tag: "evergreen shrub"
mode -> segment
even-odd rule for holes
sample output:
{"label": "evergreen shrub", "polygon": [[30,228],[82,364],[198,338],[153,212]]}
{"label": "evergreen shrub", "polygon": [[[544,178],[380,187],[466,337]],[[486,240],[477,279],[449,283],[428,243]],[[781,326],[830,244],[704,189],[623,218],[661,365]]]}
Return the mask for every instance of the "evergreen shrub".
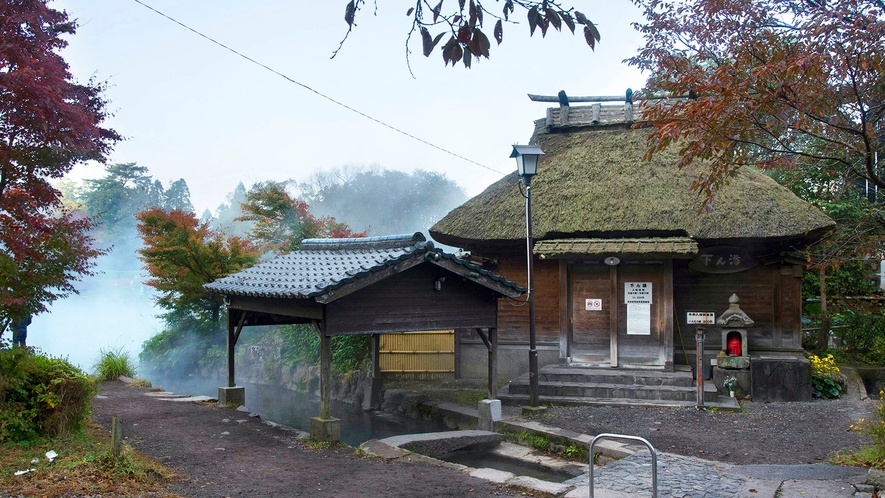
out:
{"label": "evergreen shrub", "polygon": [[12,348],[0,344],[0,441],[28,441],[43,437],[53,437],[78,431],[84,427],[91,412],[91,402],[96,392],[95,383],[82,371],[64,359],[47,356],[32,348]]}

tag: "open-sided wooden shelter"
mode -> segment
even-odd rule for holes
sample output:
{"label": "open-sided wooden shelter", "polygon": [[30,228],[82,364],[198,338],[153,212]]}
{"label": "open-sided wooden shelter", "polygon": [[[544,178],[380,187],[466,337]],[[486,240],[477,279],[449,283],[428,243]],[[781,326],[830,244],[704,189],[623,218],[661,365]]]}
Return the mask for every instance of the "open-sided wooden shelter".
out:
{"label": "open-sided wooden shelter", "polygon": [[501,297],[518,297],[526,290],[487,270],[438,249],[421,234],[343,239],[311,239],[303,241],[298,251],[282,255],[206,285],[209,290],[226,296],[228,315],[228,388],[235,387],[234,347],[244,326],[306,323],[314,325],[321,339],[321,414],[312,421],[312,437],[323,440],[338,440],[340,434],[337,422],[329,413],[331,362],[330,336],[349,334],[379,334],[420,330],[471,329],[485,340],[488,357],[489,395],[493,400],[497,391],[495,346],[497,325],[497,300]]}
{"label": "open-sided wooden shelter", "polygon": [[[545,151],[532,184],[536,326],[541,364],[573,364],[627,370],[634,369],[671,371],[679,365],[696,365],[695,330],[699,322],[708,330],[703,363],[709,368],[722,348],[715,319],[728,308],[730,295],[738,294],[743,311],[756,322],[748,331],[748,351],[764,369],[753,382],[773,389],[757,388],[757,397],[791,398],[790,390],[796,391],[795,399],[806,398],[803,378],[795,379],[778,368],[784,364],[798,365],[800,378],[808,364],[802,355],[800,283],[804,265],[787,254],[814,241],[833,227],[835,222],[758,170],[743,167],[716,196],[714,204],[702,210],[702,198],[688,187],[706,168],[704,163],[679,170],[676,146],[643,160],[648,129],[632,127],[633,105],[550,108],[547,119],[537,121],[531,142]],[[429,230],[434,240],[470,251],[472,260],[517,282],[526,282],[525,203],[516,174],[510,174],[454,210]],[[527,370],[528,311],[502,299],[498,306],[499,348],[502,376],[513,379]],[[473,376],[480,342],[468,330],[458,335],[461,376]]]}

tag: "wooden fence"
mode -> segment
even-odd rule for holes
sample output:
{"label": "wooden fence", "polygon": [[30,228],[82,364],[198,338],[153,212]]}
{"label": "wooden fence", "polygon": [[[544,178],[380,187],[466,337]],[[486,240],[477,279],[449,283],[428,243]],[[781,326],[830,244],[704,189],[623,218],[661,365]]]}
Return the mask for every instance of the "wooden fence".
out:
{"label": "wooden fence", "polygon": [[441,330],[439,331],[424,331],[388,334],[380,334],[379,363],[380,371],[386,377],[421,380],[428,379],[454,378],[455,370],[455,339],[454,330]]}

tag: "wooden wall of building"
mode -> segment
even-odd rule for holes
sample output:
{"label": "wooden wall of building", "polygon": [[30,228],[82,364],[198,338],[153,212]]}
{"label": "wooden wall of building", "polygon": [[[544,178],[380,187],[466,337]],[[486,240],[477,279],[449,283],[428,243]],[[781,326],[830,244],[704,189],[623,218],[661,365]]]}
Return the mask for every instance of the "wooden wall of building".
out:
{"label": "wooden wall of building", "polygon": [[[686,261],[674,260],[674,293],[677,330],[674,342],[676,363],[686,363],[683,348],[688,352],[687,356],[693,360],[695,348],[695,330],[698,325],[687,325],[686,320],[686,311],[713,311],[717,319],[728,309],[730,295],[736,294],[740,300],[740,307],[756,324],[748,330],[748,348],[750,352],[783,350],[794,351],[801,349],[801,268],[788,264],[773,264],[766,266],[758,266],[743,272],[727,274],[702,273],[689,270]],[[705,349],[709,352],[721,349],[721,327],[707,324]]]}
{"label": "wooden wall of building", "polygon": [[[539,344],[559,345],[560,336],[560,306],[566,303],[560,303],[560,262],[553,260],[536,260],[534,264],[534,285],[535,299],[536,337]],[[500,299],[498,305],[498,332],[499,342],[528,342],[529,316],[528,305],[518,306],[519,302],[524,301],[524,297],[516,300]],[[526,285],[526,276],[527,272],[525,259],[502,259],[495,272],[520,285]]]}
{"label": "wooden wall of building", "polygon": [[[400,332],[420,330],[434,330],[454,328],[494,327],[496,322],[496,297],[491,290],[431,263],[424,263],[345,296],[327,305],[325,319],[326,333],[330,335],[381,332]],[[434,287],[434,281],[441,276],[446,278],[438,292]]]}

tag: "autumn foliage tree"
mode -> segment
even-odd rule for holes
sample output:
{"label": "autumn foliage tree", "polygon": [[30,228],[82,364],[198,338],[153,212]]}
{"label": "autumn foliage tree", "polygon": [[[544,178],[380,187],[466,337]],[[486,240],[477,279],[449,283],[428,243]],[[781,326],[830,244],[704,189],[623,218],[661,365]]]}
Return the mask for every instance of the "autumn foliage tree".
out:
{"label": "autumn foliage tree", "polygon": [[341,238],[366,236],[365,232],[353,233],[346,224],[338,222],[332,217],[317,217],[310,213],[308,204],[291,196],[286,190],[287,182],[268,181],[255,184],[246,195],[247,202],[242,205],[244,216],[237,219],[244,221],[250,221],[254,223],[249,235],[263,253],[279,254],[297,250],[302,240],[310,238]]}
{"label": "autumn foliage tree", "polygon": [[76,26],[65,13],[48,8],[46,0],[0,2],[0,273],[0,331],[11,317],[45,310],[47,303],[76,291],[72,283],[82,275],[89,274],[93,258],[101,252],[91,248],[90,222],[70,212],[62,211],[58,192],[50,185],[49,180],[62,177],[77,163],[88,160],[103,161],[119,137],[113,130],[100,127],[107,114],[102,85],[92,82],[81,84],[74,82],[66,63],[58,52],[68,44],[60,36],[74,34]]}
{"label": "autumn foliage tree", "polygon": [[258,261],[258,251],[249,241],[234,237],[227,237],[210,229],[207,223],[201,223],[193,213],[179,210],[166,211],[160,208],[154,208],[138,213],[138,230],[145,245],[138,252],[150,277],[146,284],[158,290],[157,304],[166,311],[164,317],[169,324],[178,325],[183,323],[194,324],[207,331],[217,330],[223,304],[222,295],[205,291],[203,285],[252,265]]}
{"label": "autumn foliage tree", "polygon": [[[405,13],[411,20],[411,28],[408,33],[407,44],[414,35],[421,38],[423,56],[429,57],[439,45],[444,64],[452,63],[453,68],[460,60],[466,68],[470,68],[474,58],[489,57],[491,44],[486,22],[487,18],[494,22],[491,35],[498,45],[502,44],[504,25],[517,23],[511,17],[517,9],[525,12],[530,35],[539,30],[544,38],[550,27],[560,32],[564,26],[574,34],[577,25],[581,25],[584,38],[592,50],[600,39],[600,35],[595,25],[582,13],[556,0],[507,0],[494,2],[494,9],[488,9],[490,1],[474,0],[432,0],[417,0]],[[348,27],[342,46],[355,26],[357,19],[366,4],[366,0],[349,0],[345,6],[344,19]]]}
{"label": "autumn foliage tree", "polygon": [[[648,21],[638,26],[647,44],[629,62],[650,73],[645,96],[663,94],[678,98],[650,101],[643,107],[643,117],[656,127],[650,136],[649,155],[669,146],[679,147],[681,166],[704,159],[711,167],[693,183],[715,207],[715,193],[742,166],[749,165],[769,169],[787,170],[813,163],[852,181],[861,180],[885,189],[883,169],[876,161],[884,158],[885,120],[885,6],[880,0],[679,0],[673,1],[639,0]],[[885,216],[881,209],[862,220],[876,229],[850,244],[852,252],[881,257],[885,241]]]}

